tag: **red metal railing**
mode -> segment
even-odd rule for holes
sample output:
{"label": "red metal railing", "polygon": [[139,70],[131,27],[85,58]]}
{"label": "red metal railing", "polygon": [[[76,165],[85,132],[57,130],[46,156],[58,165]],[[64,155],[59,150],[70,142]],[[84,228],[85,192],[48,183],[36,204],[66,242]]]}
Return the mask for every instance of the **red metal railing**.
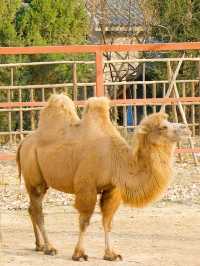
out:
{"label": "red metal railing", "polygon": [[[200,42],[185,42],[183,43],[175,43],[135,44],[131,45],[127,44],[119,45],[83,45],[61,46],[53,46],[31,47],[0,47],[0,55],[15,55],[40,54],[81,53],[92,53],[96,55],[96,96],[100,96],[104,95],[104,77],[103,68],[104,64],[103,57],[103,53],[108,52],[114,52],[153,51],[173,51],[200,50]],[[150,104],[153,105],[160,105],[164,104],[168,105],[175,104],[179,102],[183,104],[186,103],[188,105],[196,103],[200,104],[200,97],[182,97],[178,98],[163,98],[129,99],[122,99],[112,100],[113,104],[118,105],[136,105],[141,106]],[[0,103],[0,108],[28,107],[41,107],[45,105],[45,102],[40,101],[40,102],[33,101],[29,102],[6,102]],[[200,148],[181,148],[177,150],[178,153],[195,152],[195,153],[200,152]],[[7,160],[15,158],[12,154],[0,154],[0,160]],[[75,101],[77,105],[82,106],[84,105],[84,101]]]}
{"label": "red metal railing", "polygon": [[178,51],[183,50],[181,51],[190,50],[200,50],[200,42],[183,42],[181,43],[165,43],[143,44],[131,44],[133,45],[128,44],[100,45],[80,45],[58,46],[53,46],[19,47],[0,47],[0,55],[7,55],[30,54],[43,54],[78,53],[96,53],[96,96],[100,96],[104,94],[103,89],[103,52],[110,52],[143,51],[174,51],[174,50]]}

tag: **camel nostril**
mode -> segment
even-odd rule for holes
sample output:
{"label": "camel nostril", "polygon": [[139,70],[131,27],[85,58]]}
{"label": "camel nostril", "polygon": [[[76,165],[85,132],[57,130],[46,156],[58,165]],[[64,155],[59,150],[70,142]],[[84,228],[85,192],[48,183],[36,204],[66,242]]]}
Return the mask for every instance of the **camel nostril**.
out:
{"label": "camel nostril", "polygon": [[190,136],[191,134],[191,132],[188,126],[189,125],[181,124],[179,127],[178,132],[182,133],[184,135]]}
{"label": "camel nostril", "polygon": [[180,126],[181,129],[187,129],[188,127],[187,126],[183,124],[183,125]]}

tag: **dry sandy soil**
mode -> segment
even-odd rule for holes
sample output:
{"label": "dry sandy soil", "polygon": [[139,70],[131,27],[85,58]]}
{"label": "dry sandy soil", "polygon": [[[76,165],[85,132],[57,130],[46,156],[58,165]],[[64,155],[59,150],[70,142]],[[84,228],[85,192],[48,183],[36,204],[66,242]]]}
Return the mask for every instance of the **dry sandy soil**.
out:
{"label": "dry sandy soil", "polygon": [[[124,260],[121,262],[107,262],[102,260],[103,252],[103,235],[100,223],[100,214],[96,212],[91,222],[88,232],[86,242],[86,248],[89,258],[89,262],[80,262],[89,266],[110,265],[117,265],[174,266],[200,266],[200,229],[199,225],[200,217],[200,206],[189,206],[172,203],[168,204],[162,204],[143,210],[132,210],[128,208],[122,207],[116,216],[113,229],[112,238],[115,249],[123,254]],[[32,229],[29,218],[26,211],[5,211],[2,215],[2,235],[3,240],[1,262],[4,265],[19,265],[23,266],[40,265],[46,266],[49,265],[77,265],[79,262],[72,262],[71,257],[74,245],[77,239],[77,217],[73,208],[69,205],[67,208],[57,207],[50,207],[45,210],[47,227],[49,232],[50,238],[59,251],[58,255],[53,257],[38,253],[33,250],[34,245]]]}
{"label": "dry sandy soil", "polygon": [[[199,167],[195,167],[190,164],[185,163],[176,165],[175,178],[170,188],[163,199],[149,208],[143,209],[132,209],[122,205],[115,217],[112,235],[112,240],[115,250],[119,252],[123,255],[123,261],[115,262],[107,262],[102,260],[104,248],[104,241],[101,223],[101,218],[98,207],[97,207],[87,234],[86,243],[86,250],[89,257],[89,262],[79,262],[89,266],[111,265],[138,266],[200,266],[200,171]],[[45,201],[45,218],[50,239],[59,252],[57,256],[49,256],[34,251],[34,241],[31,223],[26,209],[28,204],[24,188],[22,190],[22,194],[19,198],[19,188],[17,184],[15,163],[5,162],[0,163],[1,187],[0,199],[1,205],[1,238],[0,265],[28,266],[51,265],[61,266],[74,265],[80,264],[71,260],[71,256],[78,236],[78,231],[77,214],[73,207],[73,197],[64,195],[64,194],[50,190]]]}

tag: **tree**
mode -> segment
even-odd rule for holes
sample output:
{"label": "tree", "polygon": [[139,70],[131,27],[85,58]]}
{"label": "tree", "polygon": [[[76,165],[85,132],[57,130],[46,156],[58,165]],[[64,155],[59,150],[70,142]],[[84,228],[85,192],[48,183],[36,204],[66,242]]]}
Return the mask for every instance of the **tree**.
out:
{"label": "tree", "polygon": [[[81,44],[86,43],[86,38],[88,30],[88,18],[83,1],[67,0],[32,0],[27,4],[22,6],[17,15],[16,22],[16,29],[19,37],[24,46],[41,45],[58,45]],[[69,76],[70,71],[68,66],[57,66],[49,66],[43,67],[31,68],[31,74],[27,72],[27,81],[25,82],[38,83],[68,81],[71,79],[71,73]],[[71,57],[64,55],[40,55],[36,56],[30,56],[30,61],[50,61],[64,59],[70,59]]]}
{"label": "tree", "polygon": [[49,45],[68,44],[78,44],[85,43],[87,33],[88,29],[88,17],[85,10],[83,1],[67,0],[33,0],[26,4],[22,5],[17,15],[16,24],[17,32],[21,40],[24,45],[44,45],[51,44]]}
{"label": "tree", "polygon": [[157,25],[152,28],[152,33],[153,37],[161,41],[167,42],[188,41],[199,41],[200,31],[199,25],[200,21],[200,2],[197,0],[165,0],[161,1],[153,0],[149,0],[157,13]]}
{"label": "tree", "polygon": [[0,0],[0,46],[16,46],[16,43],[18,43],[17,32],[16,34],[15,25],[16,13],[19,8],[20,8],[21,4],[21,0],[14,0],[10,1],[6,0]]}
{"label": "tree", "polygon": [[[18,0],[0,0],[0,46],[21,46],[44,45],[58,45],[83,44],[87,42],[88,24],[88,17],[83,0],[78,1],[74,0],[30,0],[26,1]],[[69,82],[72,81],[72,68],[68,65],[47,65],[49,66],[18,68],[14,70],[14,85],[33,84],[49,84]],[[1,63],[18,62],[41,61],[68,60],[73,59],[88,58],[87,55],[76,56],[68,55],[50,55],[37,55],[9,57],[5,56],[0,57]],[[92,78],[94,73],[93,69],[82,66],[78,68],[79,79],[86,75],[89,82]],[[6,69],[0,69],[0,85],[10,85],[10,72]],[[0,100],[7,100],[7,92],[3,93],[1,90]],[[28,94],[23,89],[22,100],[29,100]],[[12,100],[18,100],[18,95],[13,94]]]}

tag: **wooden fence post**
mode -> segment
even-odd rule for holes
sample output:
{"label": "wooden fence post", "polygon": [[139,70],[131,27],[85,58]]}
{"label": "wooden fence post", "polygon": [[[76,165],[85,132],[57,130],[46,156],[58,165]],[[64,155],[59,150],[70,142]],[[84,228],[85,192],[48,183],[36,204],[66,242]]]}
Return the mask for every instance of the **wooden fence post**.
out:
{"label": "wooden fence post", "polygon": [[77,95],[78,97],[77,88],[77,67],[76,63],[73,63],[73,91],[72,96],[74,101],[77,101]]}

